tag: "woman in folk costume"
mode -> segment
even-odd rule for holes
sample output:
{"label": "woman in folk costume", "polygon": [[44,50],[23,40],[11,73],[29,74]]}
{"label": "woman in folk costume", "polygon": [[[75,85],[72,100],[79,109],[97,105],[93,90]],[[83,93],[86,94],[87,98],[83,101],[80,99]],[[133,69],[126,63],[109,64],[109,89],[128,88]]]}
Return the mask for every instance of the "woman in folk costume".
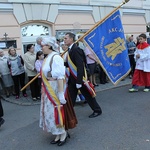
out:
{"label": "woman in folk costume", "polygon": [[139,40],[140,44],[138,45],[134,54],[135,62],[136,60],[136,65],[133,77],[132,84],[132,88],[128,90],[130,91],[128,92],[137,92],[138,90],[138,86],[145,86],[144,92],[146,92],[150,91],[150,48],[149,44],[146,43],[146,34],[143,34],[139,35]]}
{"label": "woman in folk costume", "polygon": [[43,53],[48,55],[47,56],[43,63],[41,71],[42,85],[41,107],[40,114],[40,127],[56,136],[55,139],[51,141],[51,144],[56,144],[59,146],[61,146],[66,143],[67,138],[70,137],[67,131],[67,130],[75,127],[77,123],[76,117],[70,100],[68,98],[68,93],[67,91],[64,95],[64,89],[65,69],[64,62],[60,55],[58,54],[57,49],[58,51],[58,46],[54,37],[50,37],[48,38],[44,38],[41,43]]}

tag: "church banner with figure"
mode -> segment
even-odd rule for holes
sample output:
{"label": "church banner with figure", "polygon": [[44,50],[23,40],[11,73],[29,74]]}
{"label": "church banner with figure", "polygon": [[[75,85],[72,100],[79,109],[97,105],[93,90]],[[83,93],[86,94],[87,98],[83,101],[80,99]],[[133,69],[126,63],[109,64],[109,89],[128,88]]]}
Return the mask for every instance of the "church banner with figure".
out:
{"label": "church banner with figure", "polygon": [[97,26],[89,33],[83,39],[85,43],[94,53],[97,58],[98,61],[104,70],[108,77],[115,86],[120,81],[124,78],[124,77],[128,75],[130,71],[130,64],[128,55],[128,51],[126,46],[126,42],[124,34],[124,31],[121,20],[121,16],[119,10],[117,11],[115,11],[112,15],[107,18],[101,23]]}

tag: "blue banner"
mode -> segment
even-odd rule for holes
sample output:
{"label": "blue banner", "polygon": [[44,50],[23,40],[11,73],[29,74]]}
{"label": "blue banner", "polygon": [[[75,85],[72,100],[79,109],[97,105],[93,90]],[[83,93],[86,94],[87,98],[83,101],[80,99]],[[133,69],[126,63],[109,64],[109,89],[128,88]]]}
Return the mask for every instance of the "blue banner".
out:
{"label": "blue banner", "polygon": [[126,45],[126,41],[125,39],[124,32],[121,20],[121,18],[119,10],[114,13],[108,18],[103,22],[93,29],[89,34],[84,37],[84,42],[88,45],[91,50],[93,50],[99,62],[102,67],[113,84],[116,84],[122,79],[126,76],[127,76],[130,71],[130,65],[129,61],[128,52]]}

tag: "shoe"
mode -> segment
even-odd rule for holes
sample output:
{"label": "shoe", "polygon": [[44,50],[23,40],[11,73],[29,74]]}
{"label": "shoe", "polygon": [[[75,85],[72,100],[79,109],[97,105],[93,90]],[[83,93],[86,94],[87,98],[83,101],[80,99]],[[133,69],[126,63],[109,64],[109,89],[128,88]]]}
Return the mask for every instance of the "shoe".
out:
{"label": "shoe", "polygon": [[97,84],[92,84],[95,86],[100,86]]}
{"label": "shoe", "polygon": [[134,88],[132,88],[128,90],[130,91],[128,92],[138,92],[138,89]]}
{"label": "shoe", "polygon": [[19,96],[17,94],[16,99],[19,99]]}
{"label": "shoe", "polygon": [[16,93],[12,93],[13,96],[16,96]]}
{"label": "shoe", "polygon": [[103,81],[101,81],[100,84],[105,84],[105,82]]}
{"label": "shoe", "polygon": [[54,141],[56,140],[53,140],[49,143],[54,144],[56,144],[60,142],[60,140]]}
{"label": "shoe", "polygon": [[25,94],[23,94],[24,97],[28,97],[27,96],[26,92]]}
{"label": "shoe", "polygon": [[40,97],[36,97],[37,101],[38,100],[42,99]]}
{"label": "shoe", "polygon": [[132,75],[131,76],[130,74],[129,79],[132,79]]}
{"label": "shoe", "polygon": [[146,88],[142,91],[147,92],[149,92],[150,90],[150,89]]}
{"label": "shoe", "polygon": [[33,101],[37,101],[37,100],[34,96],[32,99]]}
{"label": "shoe", "polygon": [[0,128],[3,123],[4,125],[5,120],[2,118],[0,118]]}
{"label": "shoe", "polygon": [[85,101],[82,103],[87,104],[87,100],[83,100]]}
{"label": "shoe", "polygon": [[6,98],[9,98],[10,96],[10,94],[6,94]]}
{"label": "shoe", "polygon": [[63,141],[59,141],[57,145],[60,146],[64,145],[66,142],[67,138],[71,138],[70,137],[69,133],[67,133],[66,137]]}
{"label": "shoe", "polygon": [[89,117],[89,118],[93,118],[98,116],[102,114],[102,112],[93,112]]}
{"label": "shoe", "polygon": [[109,83],[106,79],[105,83]]}

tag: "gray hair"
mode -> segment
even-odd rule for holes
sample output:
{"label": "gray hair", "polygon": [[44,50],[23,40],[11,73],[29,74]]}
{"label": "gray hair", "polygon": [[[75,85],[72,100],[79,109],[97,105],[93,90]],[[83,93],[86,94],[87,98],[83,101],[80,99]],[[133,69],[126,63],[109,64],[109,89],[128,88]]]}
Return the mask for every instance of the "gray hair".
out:
{"label": "gray hair", "polygon": [[41,41],[42,41],[43,38],[41,37],[37,37],[36,40],[36,42]]}

